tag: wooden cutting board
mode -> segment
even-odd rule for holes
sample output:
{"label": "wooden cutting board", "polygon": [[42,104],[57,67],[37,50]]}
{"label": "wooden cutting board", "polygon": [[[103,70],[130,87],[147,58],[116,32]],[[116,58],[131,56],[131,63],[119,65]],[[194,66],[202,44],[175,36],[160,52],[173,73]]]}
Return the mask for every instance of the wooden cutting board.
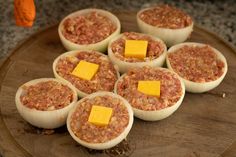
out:
{"label": "wooden cutting board", "polygon": [[[189,41],[195,41],[209,44],[218,49],[223,53],[228,62],[229,70],[223,82],[215,89],[210,92],[199,94],[193,94],[187,93],[181,106],[173,115],[168,118],[161,121],[153,122],[145,122],[136,118],[130,133],[125,141],[118,146],[112,149],[104,151],[95,151],[84,148],[75,142],[70,136],[65,127],[60,128],[55,130],[54,134],[50,135],[45,135],[47,131],[36,128],[30,125],[21,118],[16,109],[14,100],[17,88],[22,84],[30,80],[43,77],[53,77],[52,66],[53,60],[59,55],[66,52],[59,39],[56,25],[43,30],[33,35],[21,45],[17,47],[0,67],[0,82],[1,86],[0,97],[0,152],[3,156],[10,157],[61,157],[114,156],[150,156],[173,157],[197,157],[236,156],[236,51],[220,38],[213,34],[196,25]],[[122,25],[122,31],[138,31],[135,19],[135,13],[124,12],[115,14],[120,18]],[[225,98],[221,97],[223,93],[227,94]]]}

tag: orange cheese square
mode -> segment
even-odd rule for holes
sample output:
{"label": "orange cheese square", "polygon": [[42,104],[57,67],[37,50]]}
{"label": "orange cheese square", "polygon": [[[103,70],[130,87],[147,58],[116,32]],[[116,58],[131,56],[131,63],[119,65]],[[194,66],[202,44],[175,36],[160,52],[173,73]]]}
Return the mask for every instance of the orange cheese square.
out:
{"label": "orange cheese square", "polygon": [[139,81],[138,84],[138,91],[143,93],[149,95],[160,97],[160,81]]}
{"label": "orange cheese square", "polygon": [[93,105],[90,113],[88,121],[93,124],[96,125],[100,126],[104,126],[108,125],[113,112],[112,108],[101,106]]}
{"label": "orange cheese square", "polygon": [[146,57],[147,48],[148,44],[148,41],[142,40],[126,40],[125,45],[125,57],[133,57],[137,58],[142,59]]}
{"label": "orange cheese square", "polygon": [[85,60],[81,60],[77,65],[72,72],[72,74],[80,78],[87,80],[91,80],[96,73],[97,73],[99,66],[100,65],[96,64],[84,61]]}

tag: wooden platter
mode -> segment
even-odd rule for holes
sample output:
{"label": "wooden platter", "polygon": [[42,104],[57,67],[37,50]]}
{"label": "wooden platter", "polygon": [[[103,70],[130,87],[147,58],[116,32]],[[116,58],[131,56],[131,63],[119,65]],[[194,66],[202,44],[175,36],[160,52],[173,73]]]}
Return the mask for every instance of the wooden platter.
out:
{"label": "wooden platter", "polygon": [[[228,62],[229,70],[223,82],[215,89],[210,92],[201,94],[193,94],[187,93],[181,106],[173,115],[166,119],[156,122],[146,122],[135,118],[133,127],[125,142],[124,140],[118,147],[104,151],[95,151],[86,149],[75,142],[70,136],[65,127],[60,128],[55,130],[54,134],[46,135],[47,131],[36,128],[30,125],[21,118],[16,109],[14,100],[17,88],[23,83],[33,79],[44,77],[53,77],[52,66],[52,61],[59,55],[66,51],[60,42],[57,31],[57,24],[33,35],[21,45],[16,48],[0,67],[0,82],[1,86],[0,97],[0,154],[7,157],[57,157],[118,156],[151,156],[174,157],[197,157],[236,156],[236,57],[236,51],[220,38],[213,34],[196,25],[189,41],[193,41],[207,43],[220,50],[224,55]],[[115,14],[120,18],[122,25],[122,31],[138,31],[135,18],[135,13],[127,13],[124,12]],[[221,96],[225,93],[225,99]]]}

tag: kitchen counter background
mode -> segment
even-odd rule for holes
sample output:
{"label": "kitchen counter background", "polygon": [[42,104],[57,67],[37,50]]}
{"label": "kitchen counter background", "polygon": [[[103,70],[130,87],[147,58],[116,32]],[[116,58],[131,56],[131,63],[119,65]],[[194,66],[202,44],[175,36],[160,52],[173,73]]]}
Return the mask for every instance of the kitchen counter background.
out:
{"label": "kitchen counter background", "polygon": [[166,3],[174,5],[182,9],[191,15],[196,23],[217,34],[225,39],[232,45],[236,47],[236,40],[233,38],[236,37],[236,4],[234,0],[220,1],[214,0],[208,1],[200,0],[194,1],[181,0],[177,1],[159,0],[141,0],[137,1],[133,0],[86,0],[82,1],[68,0],[35,0],[37,12],[36,19],[33,27],[29,28],[25,28],[16,26],[15,23],[13,13],[14,9],[13,4],[14,0],[1,0],[0,3],[0,45],[0,58],[7,55],[19,42],[28,37],[35,32],[50,25],[57,23],[65,16],[70,13],[77,10],[84,8],[92,7],[106,9],[112,11],[116,11],[129,10],[136,11],[145,6],[151,5],[157,3]]}

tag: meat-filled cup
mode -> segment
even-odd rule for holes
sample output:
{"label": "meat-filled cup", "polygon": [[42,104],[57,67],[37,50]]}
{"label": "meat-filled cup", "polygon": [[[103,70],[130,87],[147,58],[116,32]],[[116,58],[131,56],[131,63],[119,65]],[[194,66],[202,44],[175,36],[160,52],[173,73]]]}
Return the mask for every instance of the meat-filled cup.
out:
{"label": "meat-filled cup", "polygon": [[[167,50],[167,48],[164,42],[160,39],[156,37],[149,35],[140,33],[132,32],[125,32],[114,38],[109,42],[108,49],[108,55],[113,64],[118,66],[119,72],[124,73],[133,68],[148,66],[153,67],[160,67],[164,64],[166,56]],[[139,41],[141,40],[146,41],[148,42],[146,55],[147,56],[142,59],[133,57],[125,57],[125,41],[128,40],[135,40]]]}
{"label": "meat-filled cup", "polygon": [[[166,118],[174,113],[178,109],[182,102],[184,98],[185,94],[185,88],[184,84],[177,74],[170,70],[165,68],[155,67],[156,68],[150,67],[144,67],[142,68],[138,68],[132,69],[126,73],[122,75],[116,83],[115,88],[115,93],[125,98],[131,105],[133,109],[135,117],[139,118],[146,121],[157,121]],[[148,95],[139,91],[138,88],[139,81],[160,81],[160,95],[159,97],[151,95]]]}
{"label": "meat-filled cup", "polygon": [[214,48],[209,45],[200,43],[188,42],[183,43],[179,44],[173,46],[168,50],[166,59],[167,67],[178,74],[184,82],[186,89],[186,91],[194,93],[200,93],[208,91],[215,88],[221,83],[225,76],[228,70],[227,63],[226,59],[221,52]]}
{"label": "meat-filled cup", "polygon": [[[55,77],[65,82],[69,82],[75,87],[79,97],[83,97],[89,94],[99,91],[108,91],[113,92],[114,90],[114,86],[116,81],[119,77],[120,75],[118,71],[118,68],[115,67],[106,55],[97,51],[89,50],[73,50],[75,51],[70,51],[63,54],[59,56],[54,60],[53,65],[53,72]],[[91,79],[92,80],[86,80],[72,74],[72,73],[75,68],[81,61],[84,61],[93,63],[99,65],[99,67],[96,73]],[[85,71],[89,67],[85,67]]]}
{"label": "meat-filled cup", "polygon": [[[118,144],[125,139],[131,129],[133,122],[133,111],[130,105],[125,99],[118,95],[111,92],[97,92],[87,96],[80,100],[70,112],[67,119],[67,128],[72,138],[80,144],[88,148],[100,150],[107,149],[113,147]],[[112,114],[108,124],[105,126],[98,126],[88,121],[90,115],[91,109],[95,105],[99,105],[99,106],[112,108]]]}
{"label": "meat-filled cup", "polygon": [[104,52],[107,50],[107,46],[110,40],[114,37],[120,34],[121,25],[119,20],[116,16],[109,12],[104,10],[98,9],[83,9],[70,14],[63,19],[60,23],[58,29],[59,36],[61,40],[62,43],[66,49],[70,51],[71,50],[83,49],[94,50],[102,52]]}
{"label": "meat-filled cup", "polygon": [[43,78],[39,79],[35,79],[24,84],[19,87],[16,93],[15,99],[16,107],[21,116],[28,122],[32,125],[40,128],[51,129],[57,128],[65,124],[69,112],[73,107],[77,101],[77,94],[76,90],[70,83],[66,83],[57,79],[53,78]]}
{"label": "meat-filled cup", "polygon": [[138,26],[141,32],[152,35],[158,37],[163,40],[168,47],[185,41],[190,35],[193,30],[193,27],[194,23],[191,17],[179,9],[176,8],[168,5],[159,5],[157,6],[143,9],[138,12],[136,17]]}

